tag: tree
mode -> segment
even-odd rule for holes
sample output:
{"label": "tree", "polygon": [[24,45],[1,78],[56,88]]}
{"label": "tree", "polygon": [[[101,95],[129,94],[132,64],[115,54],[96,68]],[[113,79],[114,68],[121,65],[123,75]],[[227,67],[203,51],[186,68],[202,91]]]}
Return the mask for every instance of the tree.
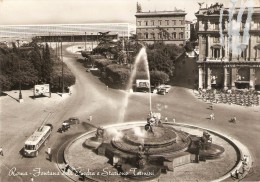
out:
{"label": "tree", "polygon": [[151,85],[153,85],[157,86],[161,84],[163,84],[169,81],[169,77],[165,72],[161,71],[151,71],[150,74],[150,79]]}
{"label": "tree", "polygon": [[191,42],[189,40],[184,47],[187,52],[190,52],[194,50],[194,48]]}

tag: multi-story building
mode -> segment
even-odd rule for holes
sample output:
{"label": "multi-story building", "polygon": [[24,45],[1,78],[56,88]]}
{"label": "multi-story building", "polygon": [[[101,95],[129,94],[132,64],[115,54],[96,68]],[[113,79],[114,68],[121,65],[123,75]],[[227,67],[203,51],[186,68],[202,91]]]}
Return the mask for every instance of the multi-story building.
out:
{"label": "multi-story building", "polygon": [[216,3],[207,8],[200,8],[198,12],[194,14],[197,16],[199,43],[199,58],[197,62],[199,69],[199,88],[205,88],[210,89],[213,87],[218,87],[226,89],[247,88],[260,90],[260,7],[245,7],[245,9],[236,8],[234,4],[230,9],[222,7],[224,5]]}
{"label": "multi-story building", "polygon": [[156,41],[162,41],[167,44],[175,44],[180,45],[185,43],[185,15],[186,15],[185,11],[176,9],[173,11],[166,11],[142,12],[140,5],[137,4],[137,13],[135,14],[136,18],[136,32],[138,40],[151,44],[155,42]]}
{"label": "multi-story building", "polygon": [[187,21],[186,19],[185,24],[185,39],[186,41],[190,40],[191,32],[191,26],[192,22],[191,21]]}

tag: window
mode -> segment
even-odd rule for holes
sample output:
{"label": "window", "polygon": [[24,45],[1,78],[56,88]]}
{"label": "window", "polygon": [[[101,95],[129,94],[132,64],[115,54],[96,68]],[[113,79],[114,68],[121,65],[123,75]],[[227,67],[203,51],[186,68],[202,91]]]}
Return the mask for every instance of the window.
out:
{"label": "window", "polygon": [[181,33],[183,32],[179,33],[179,38],[182,39],[183,39],[183,33]]}
{"label": "window", "polygon": [[155,24],[153,19],[151,22],[152,26],[156,25]]}
{"label": "window", "polygon": [[171,21],[173,22],[173,25],[176,25],[176,20]]}
{"label": "window", "polygon": [[142,33],[138,33],[137,36],[138,34],[138,39],[142,39]]}
{"label": "window", "polygon": [[162,23],[162,21],[160,20],[158,20],[159,25],[163,24]]}
{"label": "window", "polygon": [[148,39],[149,38],[148,33],[145,33],[145,39]]}
{"label": "window", "polygon": [[219,23],[215,23],[214,26],[214,30],[219,30]]}
{"label": "window", "polygon": [[244,30],[245,26],[245,22],[241,22],[241,30]]}
{"label": "window", "polygon": [[138,26],[141,26],[141,21],[138,21]]}
{"label": "window", "polygon": [[145,26],[148,26],[148,21],[145,21]]}
{"label": "window", "polygon": [[257,38],[257,43],[260,43],[260,34]]}
{"label": "window", "polygon": [[183,26],[183,20],[179,20],[181,26],[182,24]]}
{"label": "window", "polygon": [[152,33],[150,34],[152,39],[155,39],[155,35],[156,34]]}
{"label": "window", "polygon": [[161,39],[162,39],[162,34],[160,33],[158,33],[158,38]]}
{"label": "window", "polygon": [[169,25],[169,20],[165,20],[166,25]]}
{"label": "window", "polygon": [[173,32],[172,34],[172,38],[175,39],[176,39],[176,32]]}

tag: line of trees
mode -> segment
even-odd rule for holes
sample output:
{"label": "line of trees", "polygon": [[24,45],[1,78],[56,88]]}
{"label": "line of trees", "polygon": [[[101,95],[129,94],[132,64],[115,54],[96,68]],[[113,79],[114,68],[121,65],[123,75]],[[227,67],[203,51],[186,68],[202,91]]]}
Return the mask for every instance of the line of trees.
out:
{"label": "line of trees", "polygon": [[[54,90],[58,90],[61,85],[61,62],[58,57],[55,57],[54,51],[46,43],[45,45],[37,44],[37,42],[31,42],[31,43],[17,47],[15,43],[12,44],[12,48],[7,47],[5,44],[1,44],[0,49],[0,90],[1,92],[19,88],[20,81],[23,89],[27,89],[31,88],[36,84],[51,84],[51,88]],[[64,80],[65,86],[69,86],[75,84],[75,78],[64,63]]]}
{"label": "line of trees", "polygon": [[[124,44],[122,42],[122,40],[115,42],[107,41],[103,41],[94,49],[94,53],[103,55],[107,59],[95,59],[95,63],[101,72],[105,72],[106,78],[121,88],[126,88],[126,85],[130,76],[132,65],[134,61],[142,46],[138,42],[133,39],[128,40],[124,40]],[[173,75],[175,67],[174,66],[174,61],[176,57],[185,51],[185,48],[172,44],[155,43],[151,45],[145,45],[148,58],[149,69],[150,73],[150,78],[151,84],[156,86],[164,83],[168,82]],[[143,65],[139,65],[137,73],[135,79],[147,79],[146,73],[142,73],[146,70],[142,69]],[[93,61],[92,55],[88,59]],[[111,59],[111,54],[113,54],[112,59],[114,61],[108,60]],[[123,48],[123,44],[124,46],[124,51]]]}

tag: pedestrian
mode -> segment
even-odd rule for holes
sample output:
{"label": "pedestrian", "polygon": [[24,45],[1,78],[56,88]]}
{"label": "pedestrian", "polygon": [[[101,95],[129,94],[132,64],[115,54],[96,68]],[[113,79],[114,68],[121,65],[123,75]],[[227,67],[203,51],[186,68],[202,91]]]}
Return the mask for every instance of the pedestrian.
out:
{"label": "pedestrian", "polygon": [[32,176],[30,179],[31,182],[34,182],[34,178]]}
{"label": "pedestrian", "polygon": [[175,123],[175,118],[173,118],[173,123]]}
{"label": "pedestrian", "polygon": [[234,115],[233,120],[235,123],[237,119],[236,120],[236,116],[235,117]]}
{"label": "pedestrian", "polygon": [[237,170],[236,169],[235,174],[236,178],[239,179],[240,175],[239,171]]}
{"label": "pedestrian", "polygon": [[4,156],[2,147],[0,147],[0,155]]}
{"label": "pedestrian", "polygon": [[165,118],[165,122],[168,122],[168,118],[166,116]]}
{"label": "pedestrian", "polygon": [[212,120],[214,120],[215,119],[214,114],[213,112],[212,114]]}
{"label": "pedestrian", "polygon": [[69,168],[69,164],[67,163],[65,166],[65,167],[64,171],[67,172]]}
{"label": "pedestrian", "polygon": [[52,152],[50,147],[49,146],[47,152],[50,162],[52,162]]}
{"label": "pedestrian", "polygon": [[106,90],[108,90],[108,86],[106,86]]}
{"label": "pedestrian", "polygon": [[92,121],[92,116],[89,116],[89,121]]}

